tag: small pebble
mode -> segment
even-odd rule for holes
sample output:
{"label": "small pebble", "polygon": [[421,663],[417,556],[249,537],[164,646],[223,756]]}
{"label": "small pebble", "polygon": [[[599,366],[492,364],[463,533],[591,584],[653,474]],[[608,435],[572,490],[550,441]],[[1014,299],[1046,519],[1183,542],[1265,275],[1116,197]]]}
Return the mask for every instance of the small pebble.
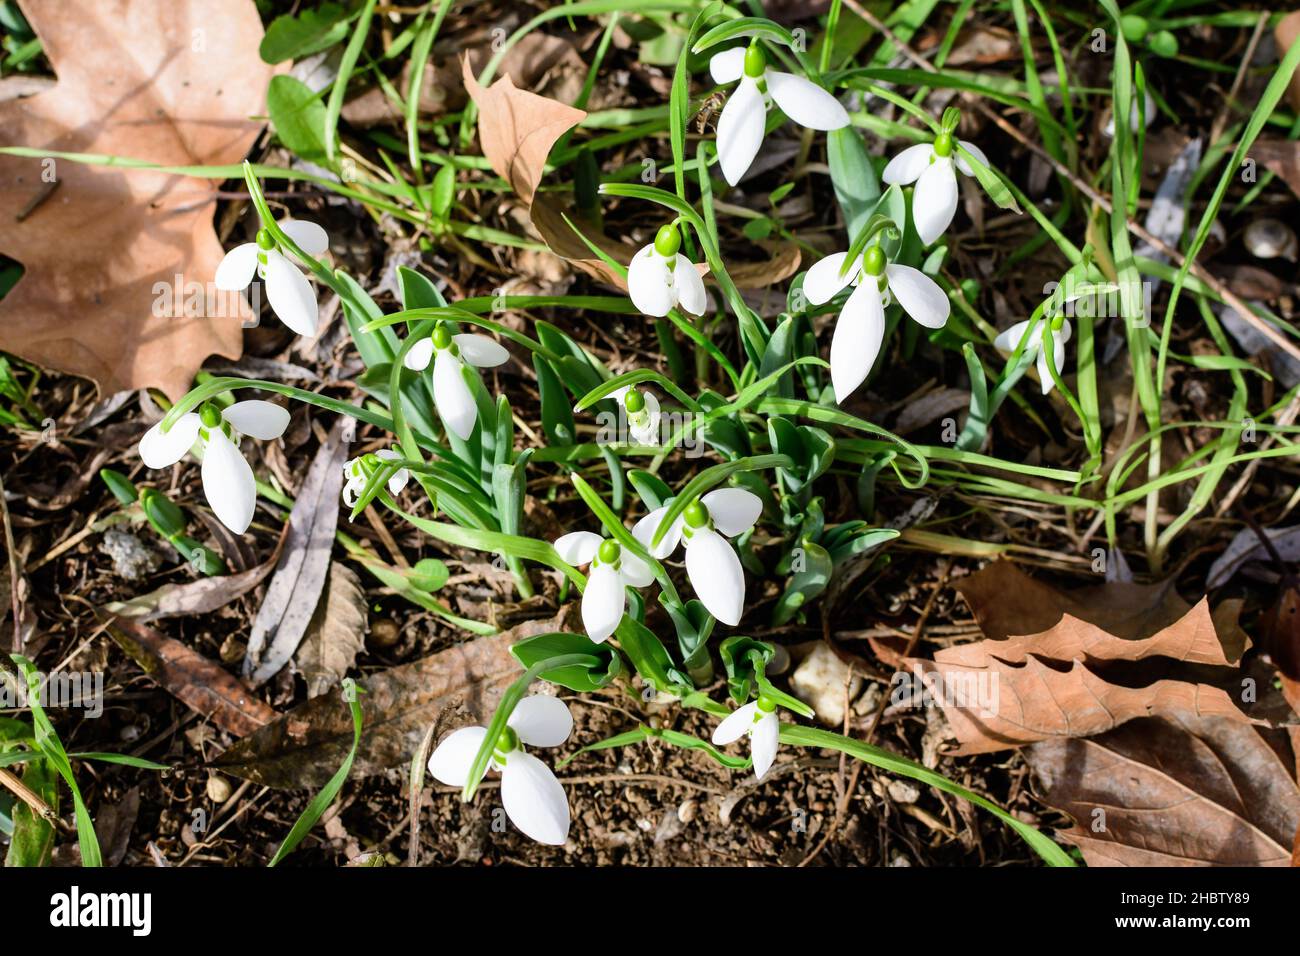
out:
{"label": "small pebble", "polygon": [[698,804],[696,800],[692,798],[688,798],[681,803],[677,809],[677,817],[683,824],[692,822],[696,817],[698,810]]}
{"label": "small pebble", "polygon": [[210,774],[207,780],[206,787],[206,794],[211,801],[216,804],[221,804],[230,798],[232,791],[231,784],[222,776],[218,774]]}
{"label": "small pebble", "polygon": [[376,621],[372,624],[368,638],[370,644],[374,647],[382,649],[394,646],[399,641],[400,633],[397,623],[391,619],[385,618]]}

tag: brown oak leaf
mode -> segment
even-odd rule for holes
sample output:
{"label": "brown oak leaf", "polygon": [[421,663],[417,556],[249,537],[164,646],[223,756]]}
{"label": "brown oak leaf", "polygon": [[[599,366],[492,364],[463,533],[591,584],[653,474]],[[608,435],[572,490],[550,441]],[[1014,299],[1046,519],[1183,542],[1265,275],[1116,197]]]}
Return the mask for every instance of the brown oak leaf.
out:
{"label": "brown oak leaf", "polygon": [[1206,598],[1191,607],[1169,586],[1110,582],[1063,592],[1024,574],[1010,562],[999,560],[957,585],[988,639],[938,650],[932,660],[908,659],[905,663],[912,671],[912,692],[940,705],[963,754],[998,751],[1052,738],[1072,738],[1104,733],[1138,717],[1223,717],[1251,724],[1260,718],[1224,688],[1240,684],[1239,663],[1249,641],[1236,623],[1241,602],[1227,601],[1212,612]]}
{"label": "brown oak leaf", "polygon": [[[43,157],[0,155],[0,251],[23,264],[24,276],[0,302],[0,347],[36,363],[94,380],[104,394],[151,385],[178,399],[208,354],[239,358],[248,306],[241,295],[217,293],[211,281],[224,252],[212,226],[217,181],[158,171]],[[162,5],[109,0],[69,8],[57,0],[23,0],[21,5],[58,77],[55,85],[35,95],[0,102],[0,145],[118,157],[167,166],[239,164],[264,124],[250,117],[262,113],[271,70],[257,55],[263,28],[253,0],[176,0]]]}
{"label": "brown oak leaf", "polygon": [[1185,717],[1135,721],[1104,735],[1083,739],[1055,739],[1035,744],[1024,752],[1043,789],[1043,801],[1071,816],[1076,826],[1058,835],[1078,846],[1089,866],[1286,866],[1292,862],[1294,837],[1300,824],[1300,792],[1293,776],[1293,754],[1278,732],[1260,731],[1236,720]]}

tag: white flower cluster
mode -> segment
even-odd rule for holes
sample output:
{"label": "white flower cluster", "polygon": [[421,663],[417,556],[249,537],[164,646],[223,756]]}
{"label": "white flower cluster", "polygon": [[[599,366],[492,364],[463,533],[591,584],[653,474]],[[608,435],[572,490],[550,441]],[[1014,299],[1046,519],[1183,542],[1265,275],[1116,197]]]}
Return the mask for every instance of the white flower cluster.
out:
{"label": "white flower cluster", "polygon": [[[882,348],[886,310],[895,300],[906,314],[928,330],[942,328],[950,315],[949,299],[929,275],[889,258],[881,244],[868,240],[850,263],[848,252],[825,257],[808,270],[803,287],[809,301],[820,306],[851,286],[838,318],[829,351],[834,400],[843,403],[868,376]],[[257,494],[253,472],[239,450],[241,435],[268,441],[283,435],[290,417],[285,408],[259,399],[222,406],[215,399],[147,431],[138,449],[148,468],[168,467],[193,450],[201,459],[203,491],[217,518],[238,534],[252,522]],[[700,602],[720,623],[737,626],[744,611],[746,581],[733,539],[755,527],[763,508],[760,497],[743,488],[720,488],[687,503],[666,528],[667,504],[642,517],[630,531],[641,552],[657,564],[684,547],[686,574]],[[834,96],[807,78],[770,68],[763,45],[756,38],[747,45],[712,56],[710,71],[717,84],[737,83],[718,121],[716,146],[722,176],[733,186],[746,174],[760,150],[772,106],[806,129],[833,130],[849,126],[849,115]],[[566,705],[554,697],[532,696],[518,703],[481,773],[500,772],[502,802],[511,820],[528,836],[546,844],[563,844],[570,827],[564,788],[549,768],[522,748],[559,746],[569,737],[574,723]],[[320,225],[287,219],[227,253],[215,276],[221,289],[241,289],[260,277],[273,313],[294,332],[308,336],[317,334],[318,306],[308,277],[281,251],[275,235],[284,235],[306,256],[324,255],[330,242]],[[433,401],[449,434],[469,440],[479,419],[470,367],[491,368],[509,360],[507,349],[483,335],[457,334],[440,320],[426,337],[404,349],[404,366],[419,373],[430,367]],[[649,562],[616,539],[576,530],[553,542],[564,562],[589,568],[580,606],[584,628],[592,642],[603,643],[618,631],[627,609],[627,590],[649,587],[657,575]],[[882,179],[892,185],[913,185],[912,220],[923,245],[933,244],[951,224],[957,205],[957,172],[974,175],[966,156],[986,164],[984,154],[972,144],[956,140],[947,126],[930,142],[909,147],[887,164]],[[677,307],[698,317],[709,307],[702,268],[682,254],[678,225],[670,222],[632,258],[627,275],[629,298],[643,314],[661,318]],[[749,736],[755,773],[762,779],[776,758],[780,727],[776,703],[764,695],[732,712],[715,730],[713,743],[723,746]],[[469,726],[447,736],[429,759],[429,772],[445,785],[464,786],[489,731]],[[656,397],[632,386],[611,393],[628,414],[633,439],[657,446],[661,408]],[[384,450],[346,462],[343,497],[353,507],[377,466],[402,459],[395,451]],[[1024,348],[1037,353],[1044,391],[1050,388],[1042,325]],[[1024,338],[1028,322],[1005,331],[994,344],[1010,351]],[[386,481],[389,494],[400,495],[410,477],[401,467]],[[1069,326],[1051,340],[1056,369],[1061,369]]]}

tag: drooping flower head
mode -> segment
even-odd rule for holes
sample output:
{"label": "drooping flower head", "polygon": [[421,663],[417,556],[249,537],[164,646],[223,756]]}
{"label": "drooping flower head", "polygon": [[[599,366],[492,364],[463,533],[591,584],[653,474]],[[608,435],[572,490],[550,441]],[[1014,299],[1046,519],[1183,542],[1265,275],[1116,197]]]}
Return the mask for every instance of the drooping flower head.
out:
{"label": "drooping flower head", "polygon": [[619,401],[625,412],[631,438],[640,444],[658,446],[661,440],[660,426],[661,418],[661,410],[659,402],[655,395],[632,386],[628,386],[612,391],[611,396]]}
{"label": "drooping flower head", "polygon": [[617,628],[625,612],[627,587],[643,588],[653,582],[653,573],[647,564],[613,539],[604,539],[590,532],[576,531],[562,536],[553,543],[557,551],[566,562],[576,566],[591,564],[581,606],[582,619],[589,638],[596,643],[604,642]]}
{"label": "drooping flower head", "polygon": [[[1056,386],[1047,363],[1047,354],[1043,344],[1049,325],[1052,331],[1052,362],[1059,376],[1064,374],[1065,346],[1072,336],[1072,325],[1060,314],[1049,320],[1040,320],[1025,347],[1025,354],[1036,356],[1036,363],[1042,394],[1047,395]],[[1015,324],[998,335],[994,342],[994,347],[1005,353],[1012,353],[1028,331],[1031,321],[1027,320]]]}
{"label": "drooping flower head", "polygon": [[771,69],[759,40],[755,37],[748,47],[735,47],[714,55],[710,61],[710,71],[715,82],[721,85],[740,81],[724,107],[717,124],[717,152],[724,177],[731,186],[736,185],[749,168],[761,147],[765,133],[767,110],[772,100],[792,120],[807,128],[826,131],[849,126],[849,116],[836,98],[816,84],[801,76]]}
{"label": "drooping flower head", "polygon": [[828,301],[844,287],[851,285],[855,288],[842,308],[835,325],[830,354],[832,383],[837,403],[843,403],[869,374],[881,349],[885,328],[885,310],[895,298],[911,318],[926,328],[937,329],[945,325],[950,313],[950,302],[940,287],[920,270],[890,261],[879,243],[868,245],[857,261],[847,267],[848,252],[825,257],[809,269],[802,288],[810,302],[819,305]]}
{"label": "drooping flower head", "polygon": [[205,497],[218,519],[236,534],[245,533],[255,512],[256,486],[251,468],[239,450],[240,435],[245,435],[262,440],[273,440],[284,433],[291,417],[286,409],[267,401],[249,400],[235,403],[224,409],[213,403],[204,403],[197,411],[182,414],[166,432],[159,421],[140,440],[139,455],[148,468],[165,468],[179,461],[197,442],[202,452],[201,478]]}
{"label": "drooping flower head", "polygon": [[988,165],[987,156],[974,144],[956,139],[953,132],[960,119],[960,113],[955,108],[945,111],[940,131],[931,143],[922,143],[909,147],[891,160],[882,173],[882,179],[886,184],[902,186],[915,183],[912,201],[912,214],[916,230],[924,245],[931,245],[946,231],[955,214],[958,201],[958,190],[955,170],[960,170],[964,175],[973,176],[974,172],[967,160],[956,150],[958,145],[984,165]]}
{"label": "drooping flower head", "polygon": [[[506,727],[495,743],[492,757],[484,768],[483,777],[490,768],[501,773],[501,801],[508,817],[525,835],[538,842],[556,846],[565,844],[570,824],[570,814],[564,787],[546,764],[523,749],[522,744],[545,748],[559,746],[569,737],[573,726],[572,716],[563,701],[553,697],[534,695],[521,700],[510,715]],[[474,761],[487,735],[487,727],[473,726],[459,729],[447,736],[434,751],[428,762],[429,773],[448,786],[464,787],[472,769]]]}
{"label": "drooping flower head", "polygon": [[[318,307],[315,294],[306,276],[281,250],[269,230],[263,228],[258,231],[254,242],[241,244],[228,252],[219,265],[213,281],[217,288],[228,291],[237,291],[248,287],[255,275],[263,281],[272,312],[292,331],[305,336],[316,336],[318,322]],[[317,257],[328,250],[328,235],[322,227],[310,221],[286,219],[279,223],[279,228],[306,254]]]}
{"label": "drooping flower head", "polygon": [[[347,507],[354,507],[359,496],[363,491],[370,477],[380,465],[382,461],[400,461],[402,456],[390,449],[380,449],[376,452],[348,460],[344,466],[345,485],[342,490],[342,497]],[[401,493],[408,483],[410,474],[406,468],[400,468],[393,473],[386,483],[390,493],[395,496]]]}
{"label": "drooping flower head", "polygon": [[680,252],[681,238],[676,226],[668,223],[659,229],[655,239],[637,252],[629,265],[627,279],[629,295],[636,307],[644,314],[655,317],[665,317],[671,309],[679,305],[691,314],[702,315],[707,306],[707,298],[703,280],[698,269]]}
{"label": "drooping flower head", "polygon": [[753,767],[756,779],[761,780],[773,764],[779,745],[780,723],[775,702],[767,696],[760,696],[756,700],[742,706],[723,719],[713,732],[712,741],[716,746],[724,746],[738,740],[743,736],[749,735]]}
{"label": "drooping flower head", "polygon": [[461,439],[469,439],[478,418],[478,407],[465,376],[465,365],[483,368],[501,365],[510,358],[507,350],[489,337],[475,334],[453,334],[446,323],[440,322],[434,326],[430,335],[410,348],[404,359],[405,367],[421,372],[433,361],[433,395],[435,404],[448,430]]}
{"label": "drooping flower head", "polygon": [[725,488],[712,491],[686,507],[679,518],[666,530],[658,545],[652,545],[653,538],[667,511],[667,506],[655,509],[637,522],[632,534],[657,559],[662,560],[672,554],[680,543],[685,542],[687,575],[701,602],[716,619],[732,626],[738,624],[743,613],[745,589],[744,572],[738,556],[728,538],[742,534],[754,526],[762,512],[762,501],[756,494],[742,488]]}

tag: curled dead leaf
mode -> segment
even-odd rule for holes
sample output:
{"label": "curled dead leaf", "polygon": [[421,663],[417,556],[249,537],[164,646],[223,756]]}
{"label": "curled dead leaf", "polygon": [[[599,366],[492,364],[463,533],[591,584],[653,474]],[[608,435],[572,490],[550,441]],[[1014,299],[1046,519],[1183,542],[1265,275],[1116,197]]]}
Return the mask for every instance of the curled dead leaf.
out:
{"label": "curled dead leaf", "polygon": [[275,718],[275,711],[252,693],[243,683],[216,664],[185,645],[141,623],[100,612],[114,641],[158,684],[193,710],[237,737],[252,733]]}
{"label": "curled dead leaf", "polygon": [[1034,745],[1024,753],[1044,789],[1042,800],[1072,817],[1076,826],[1058,835],[1078,846],[1089,866],[1286,866],[1292,861],[1294,836],[1300,823],[1300,792],[1294,779],[1294,755],[1280,733],[1261,731],[1232,719],[1183,717],[1173,720],[1140,720],[1098,737],[1048,740]]}
{"label": "curled dead leaf", "polygon": [[1237,668],[1249,641],[1236,623],[1241,602],[1228,600],[1212,612],[1206,598],[1191,607],[1169,586],[1113,582],[1062,592],[1024,574],[1009,561],[997,561],[958,585],[988,639],[938,650],[932,660],[908,659],[920,693],[933,694],[959,743],[958,754],[998,751],[1052,738],[1087,736],[1106,732],[1138,717],[1221,717],[1251,723],[1259,721],[1226,690],[1241,673]]}

